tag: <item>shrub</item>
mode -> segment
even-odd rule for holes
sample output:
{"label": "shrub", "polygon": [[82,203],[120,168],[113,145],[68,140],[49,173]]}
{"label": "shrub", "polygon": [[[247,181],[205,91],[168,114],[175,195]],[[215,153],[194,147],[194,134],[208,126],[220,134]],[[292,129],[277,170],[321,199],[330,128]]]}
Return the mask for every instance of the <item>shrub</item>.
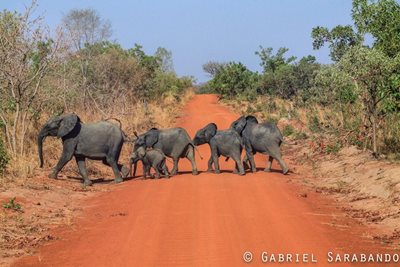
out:
{"label": "shrub", "polygon": [[321,131],[321,125],[318,117],[314,115],[311,115],[308,119],[308,128],[314,133],[316,133]]}
{"label": "shrub", "polygon": [[342,146],[341,145],[337,140],[336,142],[332,144],[328,144],[325,148],[325,153],[330,154],[334,154],[338,153]]}
{"label": "shrub", "polygon": [[3,141],[0,137],[0,176],[3,175],[6,169],[7,165],[9,161],[9,157],[3,143]]}
{"label": "shrub", "polygon": [[290,136],[294,134],[295,132],[295,130],[293,126],[291,125],[285,125],[282,132],[284,136]]}
{"label": "shrub", "polygon": [[22,207],[21,204],[15,202],[15,198],[16,197],[12,198],[7,202],[3,202],[3,208],[8,209],[10,209],[16,211],[20,211]]}

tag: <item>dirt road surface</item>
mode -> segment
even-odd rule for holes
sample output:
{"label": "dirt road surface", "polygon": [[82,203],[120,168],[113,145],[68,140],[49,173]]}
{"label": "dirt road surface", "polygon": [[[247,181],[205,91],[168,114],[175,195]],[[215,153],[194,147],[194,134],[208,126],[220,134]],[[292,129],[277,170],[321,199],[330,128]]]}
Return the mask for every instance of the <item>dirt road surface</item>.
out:
{"label": "dirt road surface", "polygon": [[[59,239],[42,247],[36,255],[19,260],[13,265],[18,266],[261,266],[262,252],[307,254],[309,263],[287,263],[288,266],[353,266],[347,263],[329,264],[327,253],[376,253],[383,250],[383,245],[375,243],[369,238],[370,230],[345,217],[330,200],[323,199],[318,194],[308,193],[306,197],[301,195],[302,189],[292,181],[301,179],[301,175],[290,174],[286,176],[282,175],[279,167],[275,165],[276,172],[267,173],[260,171],[255,174],[249,173],[242,177],[231,173],[234,163],[220,160],[223,173],[218,175],[205,172],[209,153],[208,144],[199,147],[203,160],[197,156],[198,169],[202,172],[197,176],[191,176],[189,160],[184,159],[180,161],[180,175],[167,179],[151,180],[135,179],[116,185],[111,185],[114,189],[83,203],[84,211],[73,226],[57,229],[54,234]],[[238,116],[225,107],[221,106],[214,95],[197,95],[190,101],[177,121],[177,125],[186,128],[191,136],[200,128],[210,122],[215,122],[221,130],[227,128]],[[253,260],[248,264],[242,259],[245,251],[253,252]],[[258,155],[256,159],[258,167],[265,167],[267,157]],[[375,264],[358,264],[354,266],[379,266]],[[263,265],[282,266],[287,265],[275,263]],[[319,262],[310,263],[312,257]]]}

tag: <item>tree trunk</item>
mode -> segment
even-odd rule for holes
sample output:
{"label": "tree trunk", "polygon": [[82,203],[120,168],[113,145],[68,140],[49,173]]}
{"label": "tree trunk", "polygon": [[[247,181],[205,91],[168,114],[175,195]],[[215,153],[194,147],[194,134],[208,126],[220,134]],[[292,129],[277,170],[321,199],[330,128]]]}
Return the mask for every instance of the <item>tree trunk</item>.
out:
{"label": "tree trunk", "polygon": [[377,149],[377,107],[375,102],[373,106],[372,117],[372,126],[373,134],[372,138],[373,152],[373,156],[376,157],[378,156]]}

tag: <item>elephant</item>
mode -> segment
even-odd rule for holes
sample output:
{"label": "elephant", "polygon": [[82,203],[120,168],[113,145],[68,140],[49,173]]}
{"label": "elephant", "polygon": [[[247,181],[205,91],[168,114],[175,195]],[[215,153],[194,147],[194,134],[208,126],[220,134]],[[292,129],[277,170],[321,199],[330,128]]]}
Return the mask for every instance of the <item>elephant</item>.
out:
{"label": "elephant", "polygon": [[170,175],[176,175],[178,171],[178,165],[179,159],[185,157],[190,160],[192,167],[192,174],[197,175],[198,173],[195,158],[195,147],[191,139],[185,129],[178,127],[177,128],[163,129],[152,128],[145,133],[138,136],[136,132],[135,133],[137,138],[134,145],[134,151],[141,147],[158,149],[164,153],[167,157],[173,158],[173,168]]}
{"label": "elephant", "polygon": [[136,167],[137,161],[141,160],[143,164],[143,175],[145,179],[150,173],[150,168],[153,167],[156,173],[156,178],[160,178],[160,172],[164,174],[169,179],[169,174],[168,169],[165,163],[166,159],[165,155],[161,151],[157,149],[153,149],[147,150],[143,147],[140,147],[132,153],[130,160],[130,174],[132,170],[132,164],[135,164],[133,178],[136,174]]}
{"label": "elephant", "polygon": [[247,116],[242,116],[232,123],[231,128],[235,129],[242,137],[246,153],[244,162],[250,161],[252,172],[256,172],[256,168],[254,160],[254,155],[258,152],[269,155],[267,167],[263,170],[270,173],[273,159],[276,159],[282,168],[283,174],[287,174],[289,170],[281,155],[280,146],[283,141],[283,136],[278,127],[273,123],[268,122],[262,123],[258,123],[258,120],[252,114]]}
{"label": "elephant", "polygon": [[236,163],[236,167],[234,173],[238,173],[240,176],[245,174],[243,165],[241,159],[241,154],[243,147],[242,141],[240,136],[235,130],[231,129],[224,130],[220,131],[217,130],[217,125],[214,123],[209,123],[204,127],[198,130],[193,140],[194,145],[201,145],[207,143],[209,144],[211,152],[210,158],[208,162],[208,170],[206,171],[212,172],[212,165],[214,162],[215,173],[220,173],[218,160],[220,155],[233,159]]}
{"label": "elephant", "polygon": [[120,154],[124,141],[125,137],[121,129],[113,123],[102,121],[91,123],[82,123],[80,118],[74,113],[54,117],[48,120],[43,126],[38,135],[37,141],[40,163],[40,167],[43,168],[43,141],[48,136],[55,136],[62,139],[63,145],[63,150],[60,158],[49,177],[55,179],[57,175],[65,165],[74,156],[78,166],[80,173],[84,180],[83,185],[91,185],[92,183],[88,176],[85,164],[85,159],[102,160],[104,164],[111,166],[115,176],[115,183],[122,182],[121,171],[125,178],[129,173],[129,169],[118,163]]}

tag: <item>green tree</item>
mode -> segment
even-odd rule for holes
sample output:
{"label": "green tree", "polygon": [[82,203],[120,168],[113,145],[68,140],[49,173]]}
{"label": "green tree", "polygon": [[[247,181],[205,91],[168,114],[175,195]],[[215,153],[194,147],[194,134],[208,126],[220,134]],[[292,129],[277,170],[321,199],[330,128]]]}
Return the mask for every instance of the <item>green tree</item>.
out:
{"label": "green tree", "polygon": [[361,36],[353,30],[352,26],[348,25],[345,26],[339,25],[330,30],[328,28],[319,26],[312,29],[311,36],[313,39],[313,49],[317,50],[324,46],[326,42],[329,43],[330,52],[330,56],[333,61],[337,62],[346,52],[350,47],[360,44],[363,40]]}
{"label": "green tree", "polygon": [[385,113],[385,108],[389,107],[391,108],[400,106],[400,99],[392,96],[395,92],[399,93],[400,87],[400,74],[399,70],[400,66],[400,55],[393,59],[389,57],[379,49],[371,49],[364,47],[354,47],[349,50],[342,58],[339,64],[340,69],[349,75],[352,79],[357,87],[360,91],[360,97],[364,106],[366,119],[369,121],[372,129],[372,143],[374,155],[377,155],[377,128],[378,122]]}
{"label": "green tree", "polygon": [[381,0],[377,1],[361,0],[353,0],[352,13],[352,17],[355,25],[360,33],[363,34],[370,33],[374,38],[374,42],[373,46],[385,52],[390,57],[395,57],[400,51],[400,5],[398,1],[394,0]]}
{"label": "green tree", "polygon": [[210,88],[214,90],[222,96],[222,97],[232,99],[236,96],[241,95],[248,96],[246,97],[250,98],[254,97],[257,83],[258,75],[255,73],[247,69],[242,63],[230,62],[223,67],[208,84],[209,84]]}
{"label": "green tree", "polygon": [[290,49],[283,47],[279,48],[275,55],[273,53],[273,48],[271,47],[265,48],[261,46],[260,45],[260,50],[255,52],[255,54],[259,56],[261,60],[260,65],[262,68],[263,66],[264,73],[272,72],[273,73],[279,68],[282,66],[287,65],[296,60],[296,57],[292,56],[288,58],[285,58],[285,54]]}

